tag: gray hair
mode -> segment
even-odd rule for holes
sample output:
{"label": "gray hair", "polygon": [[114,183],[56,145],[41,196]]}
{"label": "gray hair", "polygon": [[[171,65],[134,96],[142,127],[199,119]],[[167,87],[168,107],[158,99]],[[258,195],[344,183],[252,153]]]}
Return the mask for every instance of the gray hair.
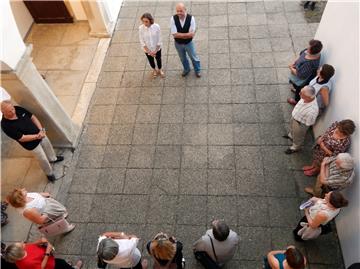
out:
{"label": "gray hair", "polygon": [[308,85],[308,86],[303,87],[301,90],[302,93],[306,96],[310,98],[316,97],[315,96],[315,94],[316,92],[314,87]]}
{"label": "gray hair", "polygon": [[340,162],[340,167],[344,169],[348,169],[349,170],[354,168],[354,160],[350,154],[348,153],[339,153],[337,156],[337,160],[341,161]]}
{"label": "gray hair", "polygon": [[118,253],[119,249],[119,248],[118,244],[112,239],[110,238],[106,238],[102,240],[101,240],[98,246],[97,254],[100,259],[109,261],[113,260]]}
{"label": "gray hair", "polygon": [[3,255],[4,259],[9,262],[11,263],[15,263],[17,261],[21,259],[25,256],[25,251],[21,243],[15,243],[6,247],[2,255]]}

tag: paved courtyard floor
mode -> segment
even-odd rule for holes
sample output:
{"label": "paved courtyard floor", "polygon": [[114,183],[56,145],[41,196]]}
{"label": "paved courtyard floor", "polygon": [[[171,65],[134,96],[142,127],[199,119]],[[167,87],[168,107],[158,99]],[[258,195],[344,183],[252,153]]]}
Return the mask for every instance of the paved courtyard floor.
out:
{"label": "paved courtyard floor", "polygon": [[[306,178],[299,169],[311,159],[310,148],[312,137],[308,137],[308,146],[303,152],[290,156],[283,154],[289,143],[280,136],[285,134],[291,108],[285,101],[290,94],[287,82],[288,64],[315,34],[317,23],[308,23],[298,2],[265,1],[249,2],[186,2],[189,10],[195,17],[198,27],[195,43],[202,65],[202,77],[198,80],[193,72],[186,78],[181,78],[181,67],[169,30],[169,20],[175,9],[175,2],[148,2],[124,1],[115,31],[87,117],[82,138],[73,163],[75,169],[66,204],[69,211],[69,219],[78,225],[72,233],[56,240],[55,244],[57,252],[67,258],[83,257],[86,268],[96,268],[95,255],[98,234],[111,230],[135,233],[142,239],[138,246],[147,257],[144,246],[159,230],[175,236],[184,243],[184,254],[189,269],[202,267],[193,259],[191,244],[204,233],[214,218],[224,219],[240,236],[240,244],[234,259],[225,268],[262,269],[262,257],[272,249],[283,249],[290,244],[298,246],[306,254],[310,269],[343,269],[341,253],[336,234],[329,234],[314,241],[300,244],[294,242],[291,232],[301,216],[298,206],[307,196],[301,190],[315,178]],[[166,79],[152,79],[149,67],[138,43],[138,18],[145,12],[151,12],[162,28],[163,44],[163,57]]]}

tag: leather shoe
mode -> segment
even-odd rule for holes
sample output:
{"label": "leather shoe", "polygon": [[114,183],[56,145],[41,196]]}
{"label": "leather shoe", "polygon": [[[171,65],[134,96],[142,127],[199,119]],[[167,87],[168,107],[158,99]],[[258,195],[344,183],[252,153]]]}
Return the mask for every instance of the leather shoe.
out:
{"label": "leather shoe", "polygon": [[195,74],[197,78],[200,78],[201,77],[201,73],[200,72],[196,72]]}
{"label": "leather shoe", "polygon": [[52,183],[56,181],[56,179],[54,175],[47,175],[47,177],[48,181]]}
{"label": "leather shoe", "polygon": [[50,162],[51,163],[55,163],[60,162],[64,160],[64,157],[62,156],[55,156],[58,158],[54,161]]}
{"label": "leather shoe", "polygon": [[183,77],[187,76],[190,72],[190,70],[186,71],[183,71],[181,75],[183,76],[181,77]]}
{"label": "leather shoe", "polygon": [[286,135],[281,136],[286,139],[293,140],[290,136]]}
{"label": "leather shoe", "polygon": [[297,150],[294,150],[290,148],[288,148],[285,152],[285,154],[291,154],[297,152]]}

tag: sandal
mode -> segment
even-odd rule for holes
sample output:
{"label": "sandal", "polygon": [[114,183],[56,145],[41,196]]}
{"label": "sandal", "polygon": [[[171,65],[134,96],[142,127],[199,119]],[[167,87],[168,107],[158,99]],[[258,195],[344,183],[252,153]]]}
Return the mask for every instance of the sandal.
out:
{"label": "sandal", "polygon": [[314,169],[314,166],[310,165],[308,166],[304,166],[303,165],[302,170],[305,171],[309,170]]}
{"label": "sandal", "polygon": [[164,79],[165,75],[164,72],[160,69],[159,71],[158,69],[158,73],[162,79],[163,77]]}
{"label": "sandal", "polygon": [[304,171],[304,175],[311,177],[317,175],[318,173],[317,169],[315,168],[313,169]]}
{"label": "sandal", "polygon": [[158,73],[157,72],[154,68],[152,75],[154,79],[155,78],[156,78]]}

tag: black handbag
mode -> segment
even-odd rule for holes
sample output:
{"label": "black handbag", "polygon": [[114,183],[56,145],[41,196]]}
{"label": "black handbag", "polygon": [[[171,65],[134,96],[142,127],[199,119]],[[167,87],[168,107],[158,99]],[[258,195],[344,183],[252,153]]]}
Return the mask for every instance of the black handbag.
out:
{"label": "black handbag", "polygon": [[196,260],[197,260],[207,269],[221,269],[217,262],[217,258],[213,243],[212,238],[208,235],[210,239],[213,251],[216,261],[215,261],[204,251],[195,251],[194,253]]}

